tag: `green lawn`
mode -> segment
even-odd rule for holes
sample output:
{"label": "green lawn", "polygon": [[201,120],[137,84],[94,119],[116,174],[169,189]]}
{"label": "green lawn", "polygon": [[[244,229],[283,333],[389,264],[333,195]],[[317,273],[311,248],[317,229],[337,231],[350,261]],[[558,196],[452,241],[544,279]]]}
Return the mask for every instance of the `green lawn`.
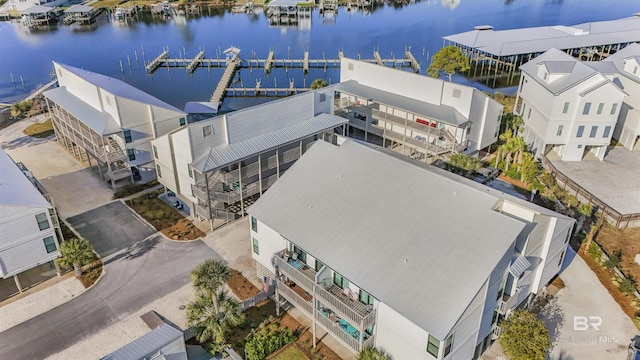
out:
{"label": "green lawn", "polygon": [[274,360],[303,360],[308,358],[296,347],[292,344],[289,345],[275,356],[270,359]]}
{"label": "green lawn", "polygon": [[183,216],[157,197],[163,190],[155,190],[132,199],[126,202],[135,211],[155,227],[159,231],[174,225],[180,220],[184,218]]}
{"label": "green lawn", "polygon": [[38,138],[45,138],[54,134],[53,126],[51,119],[45,121],[40,123],[35,123],[29,126],[23,131],[26,135]]}

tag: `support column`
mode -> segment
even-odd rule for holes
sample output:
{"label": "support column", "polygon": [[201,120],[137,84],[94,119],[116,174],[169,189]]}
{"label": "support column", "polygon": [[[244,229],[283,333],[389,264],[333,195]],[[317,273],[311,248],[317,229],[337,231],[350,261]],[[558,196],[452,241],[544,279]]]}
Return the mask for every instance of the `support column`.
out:
{"label": "support column", "polygon": [[317,314],[316,307],[317,302],[316,299],[316,288],[314,285],[313,289],[312,300],[313,298],[312,309],[312,331],[313,347],[315,348],[317,345],[317,332],[316,327],[317,329],[316,322],[316,312]]}
{"label": "support column", "polygon": [[23,291],[21,284],[18,278],[18,276],[17,274],[13,276],[15,283],[20,293],[24,292]]}
{"label": "support column", "polygon": [[52,260],[50,261],[54,267],[56,271],[57,276],[60,277],[61,275],[61,271],[59,267],[55,261]]}
{"label": "support column", "polygon": [[261,162],[261,155],[262,154],[258,155],[258,172],[259,190],[261,196],[263,193],[262,175]]}
{"label": "support column", "polygon": [[244,206],[243,195],[243,191],[242,186],[243,188],[242,177],[241,169],[242,167],[242,162],[239,162],[238,165],[239,186],[240,195],[241,217],[244,217]]}
{"label": "support column", "polygon": [[280,172],[279,155],[279,149],[276,149],[276,154],[275,152],[276,157],[276,161],[277,179],[281,178],[280,177]]}

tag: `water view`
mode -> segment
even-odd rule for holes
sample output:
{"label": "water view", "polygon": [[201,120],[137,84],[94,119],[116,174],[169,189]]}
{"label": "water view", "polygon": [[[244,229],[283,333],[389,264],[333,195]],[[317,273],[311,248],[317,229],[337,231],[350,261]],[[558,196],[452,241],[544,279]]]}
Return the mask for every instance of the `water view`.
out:
{"label": "water view", "polygon": [[[495,30],[524,27],[562,24],[566,25],[628,17],[640,10],[638,0],[599,1],[595,0],[431,0],[406,4],[378,2],[365,11],[340,7],[335,15],[321,14],[317,8],[313,10],[309,19],[294,26],[273,26],[264,12],[233,14],[228,10],[204,8],[200,14],[175,14],[169,18],[142,13],[130,22],[119,22],[109,13],[102,14],[95,25],[83,27],[59,25],[47,30],[29,30],[18,21],[0,22],[0,103],[11,103],[27,96],[37,85],[49,82],[53,60],[121,79],[179,108],[187,101],[208,101],[223,70],[200,68],[191,76],[183,69],[159,69],[150,76],[145,72],[143,60],[150,61],[168,47],[171,58],[194,57],[203,48],[207,57],[214,58],[231,44],[241,49],[242,58],[265,58],[271,49],[277,58],[302,58],[304,51],[309,51],[311,58],[337,58],[339,50],[349,57],[373,58],[374,48],[385,58],[402,57],[407,46],[422,64],[423,74],[428,64],[428,57],[442,47],[442,36],[470,30],[477,25],[492,25]],[[264,86],[286,87],[292,82],[298,87],[308,86],[315,78],[324,78],[329,83],[339,81],[338,69],[311,69],[307,75],[299,69],[277,69],[267,76],[262,69],[241,69],[234,85],[255,86],[257,80]],[[236,98],[225,100],[224,109],[244,107],[255,100]],[[463,77],[457,77],[454,81],[467,82]]]}

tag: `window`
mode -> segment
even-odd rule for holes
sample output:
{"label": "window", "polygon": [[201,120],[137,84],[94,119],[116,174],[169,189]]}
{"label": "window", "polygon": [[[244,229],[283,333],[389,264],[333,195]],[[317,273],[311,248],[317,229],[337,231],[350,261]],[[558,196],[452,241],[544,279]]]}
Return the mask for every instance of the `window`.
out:
{"label": "window", "polygon": [[590,110],[591,103],[590,102],[586,102],[583,109],[583,115],[588,115]]}
{"label": "window", "polygon": [[563,125],[559,125],[557,130],[557,134],[555,135],[560,136],[561,136],[563,131]]}
{"label": "window", "polygon": [[598,126],[592,126],[591,129],[589,137],[592,138],[594,138],[596,136],[597,132]]}
{"label": "window", "polygon": [[611,126],[606,126],[603,133],[603,138],[608,138],[610,134]]}
{"label": "window", "polygon": [[127,153],[129,161],[132,161],[136,159],[135,152],[135,150],[133,149],[127,149]]}
{"label": "window", "polygon": [[562,113],[565,114],[568,112],[570,102],[569,104],[569,102],[565,102],[564,104]]}
{"label": "window", "polygon": [[212,125],[207,125],[209,126],[204,126],[203,129],[202,127],[203,137],[207,137],[212,135],[213,134],[213,130]]}
{"label": "window", "polygon": [[604,103],[599,103],[597,110],[597,114],[599,115],[602,114],[603,109],[604,105]]}
{"label": "window", "polygon": [[188,168],[188,174],[190,178],[193,178],[193,173],[192,166],[189,164],[187,164]]}
{"label": "window", "polygon": [[184,126],[186,123],[186,119],[185,117],[181,117],[179,120],[179,124],[180,126]]}
{"label": "window", "polygon": [[359,301],[364,304],[369,305],[373,305],[373,297],[369,294],[366,292],[362,290],[359,290]]}
{"label": "window", "polygon": [[108,106],[109,105],[110,107],[111,103],[110,98],[107,96],[105,96],[105,100]]}
{"label": "window", "polygon": [[315,270],[316,272],[320,271],[320,268],[321,270],[323,266],[324,268],[324,264],[318,260],[316,260],[315,263]]}
{"label": "window", "polygon": [[255,217],[251,217],[251,227],[254,232],[257,232],[258,230],[258,226],[257,219]]}
{"label": "window", "polygon": [[125,143],[129,143],[132,142],[131,130],[125,130],[124,133]]}
{"label": "window", "polygon": [[53,236],[49,236],[43,239],[43,240],[47,253],[50,253],[57,250],[56,244]]}
{"label": "window", "polygon": [[529,108],[527,118],[530,119],[531,113],[531,108]]}
{"label": "window", "polygon": [[326,94],[322,93],[319,96],[319,102],[325,102],[326,100]]}
{"label": "window", "polygon": [[564,258],[565,252],[567,250],[563,250],[559,259],[558,265],[556,266],[560,267],[562,264]]}
{"label": "window", "polygon": [[576,137],[578,137],[578,138],[582,137],[584,130],[585,127],[583,126],[579,126],[577,132]]}
{"label": "window", "polygon": [[349,283],[347,279],[343,278],[339,273],[335,272],[333,274],[333,281],[335,285],[339,287],[345,289],[343,288],[349,287]]}
{"label": "window", "polygon": [[503,295],[505,286],[507,281],[507,277],[504,277],[501,282],[499,286],[497,298],[498,301],[502,296]]}
{"label": "window", "polygon": [[50,228],[50,226],[46,213],[41,213],[36,215],[36,219],[38,224],[38,226],[41,231],[46,229]]}
{"label": "window", "polygon": [[572,232],[573,231],[569,230],[566,235],[564,243],[567,244],[570,240]]}
{"label": "window", "polygon": [[429,335],[427,348],[427,352],[433,356],[437,358],[438,357],[440,341],[434,337],[430,335]]}
{"label": "window", "polygon": [[612,103],[612,107],[610,113],[612,115],[614,115],[616,112],[618,104],[616,103],[614,103],[613,105]]}
{"label": "window", "polygon": [[451,352],[453,344],[453,335],[452,333],[445,341],[444,350],[444,354],[442,355],[446,356]]}
{"label": "window", "polygon": [[545,72],[544,75],[544,77],[543,77],[545,81],[546,81],[548,77],[548,73]]}
{"label": "window", "polygon": [[154,156],[157,160],[159,158],[158,156],[157,147],[154,144],[152,147]]}
{"label": "window", "polygon": [[160,167],[159,165],[156,165],[157,176],[160,177],[162,177]]}
{"label": "window", "polygon": [[354,65],[353,67],[353,63],[348,63],[348,69],[349,71],[353,71]]}
{"label": "window", "polygon": [[298,256],[298,261],[302,262],[306,264],[307,262],[307,256],[306,252],[305,252],[296,246],[294,246],[294,254],[295,252]]}
{"label": "window", "polygon": [[578,150],[579,149],[582,149],[583,145],[577,145]]}
{"label": "window", "polygon": [[455,98],[460,98],[461,96],[461,90],[459,89],[453,89],[453,94],[451,95]]}
{"label": "window", "polygon": [[256,238],[252,238],[253,248],[253,252],[257,255],[259,255],[259,243],[257,239]]}

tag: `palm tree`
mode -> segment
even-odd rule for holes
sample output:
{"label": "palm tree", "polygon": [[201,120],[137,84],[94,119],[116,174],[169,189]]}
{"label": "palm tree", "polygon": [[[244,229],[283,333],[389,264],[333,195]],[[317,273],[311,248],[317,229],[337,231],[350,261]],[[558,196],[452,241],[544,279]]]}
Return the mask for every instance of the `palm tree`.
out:
{"label": "palm tree", "polygon": [[392,358],[391,356],[387,354],[382,350],[380,350],[376,348],[370,347],[366,347],[357,354],[357,360],[391,360]]}
{"label": "palm tree", "polygon": [[193,282],[193,285],[199,293],[206,295],[212,299],[214,308],[217,314],[220,312],[220,305],[217,297],[219,290],[225,283],[228,279],[230,275],[230,270],[226,264],[221,261],[209,259],[199,264],[191,273],[191,278]]}
{"label": "palm tree", "polygon": [[76,276],[78,277],[82,275],[82,266],[87,264],[97,258],[91,244],[86,239],[80,238],[72,238],[63,242],[60,246],[60,258],[55,260],[57,265],[69,268],[73,267]]}
{"label": "palm tree", "polygon": [[202,293],[197,295],[196,299],[187,306],[187,317],[189,325],[196,327],[196,339],[201,342],[212,341],[214,345],[213,349],[221,349],[225,347],[226,343],[226,336],[230,328],[237,326],[243,323],[245,319],[244,314],[240,311],[239,302],[229,296],[226,290],[218,292],[214,298]]}

